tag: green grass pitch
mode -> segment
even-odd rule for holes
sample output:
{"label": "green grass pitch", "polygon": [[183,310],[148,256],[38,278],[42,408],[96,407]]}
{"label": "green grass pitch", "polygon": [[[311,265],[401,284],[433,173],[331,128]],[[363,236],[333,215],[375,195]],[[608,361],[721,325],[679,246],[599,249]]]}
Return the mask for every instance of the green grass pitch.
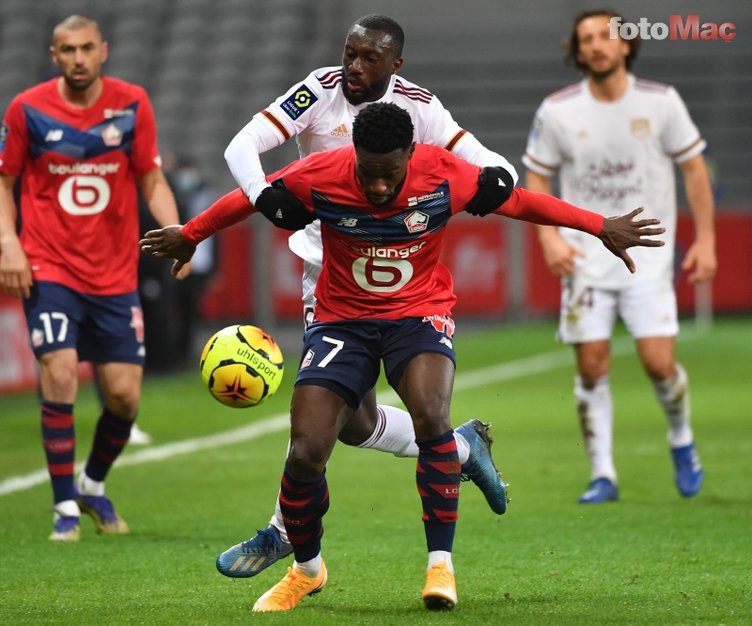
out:
{"label": "green grass pitch", "polygon": [[[665,436],[665,421],[628,340],[620,330],[613,357],[612,385],[616,414],[614,449],[622,494],[620,503],[589,507],[576,504],[589,475],[572,402],[573,364],[571,350],[553,342],[553,323],[472,330],[457,325],[458,372],[452,409],[454,425],[473,417],[493,421],[494,457],[510,484],[511,503],[505,516],[495,517],[474,485],[464,482],[454,552],[459,602],[453,614],[428,614],[420,600],[425,564],[425,545],[414,478],[414,460],[337,445],[327,471],[332,505],[325,519],[324,553],[330,576],[326,590],[283,615],[256,615],[249,610],[256,598],[283,575],[289,559],[248,580],[228,580],[215,571],[215,555],[268,524],[277,490],[287,441],[286,414],[299,345],[286,349],[288,367],[281,391],[259,407],[241,410],[227,409],[208,397],[196,372],[145,381],[140,424],[156,438],[152,447],[128,449],[110,475],[107,491],[132,529],[130,537],[96,536],[91,520],[83,518],[81,542],[65,546],[46,541],[51,528],[51,493],[45,477],[35,394],[0,396],[0,624],[407,624],[752,624],[752,365],[752,322],[745,319],[718,320],[708,333],[696,333],[687,322],[676,352],[690,375],[695,436],[706,473],[704,489],[695,499],[682,499],[675,490]],[[88,448],[97,407],[91,387],[83,387],[76,418],[80,462]],[[394,402],[394,395],[384,388],[380,398]]]}

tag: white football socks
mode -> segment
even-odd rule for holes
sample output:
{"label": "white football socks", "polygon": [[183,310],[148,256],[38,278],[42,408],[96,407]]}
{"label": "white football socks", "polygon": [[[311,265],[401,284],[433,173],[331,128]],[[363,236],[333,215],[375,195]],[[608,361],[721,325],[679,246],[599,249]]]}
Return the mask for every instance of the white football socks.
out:
{"label": "white football socks", "polygon": [[673,448],[689,445],[693,440],[693,435],[690,423],[690,408],[688,384],[688,377],[683,367],[677,362],[674,376],[664,381],[652,381],[656,395],[665,412],[669,425],[667,437],[669,445]]}
{"label": "white football socks", "polygon": [[428,552],[428,560],[427,571],[431,569],[431,567],[440,563],[444,563],[453,574],[454,571],[451,552],[437,550]]}
{"label": "white football socks", "polygon": [[295,561],[294,564],[294,568],[310,578],[315,578],[320,572],[322,565],[322,557],[320,551],[317,556],[310,560],[302,563]]}
{"label": "white football socks", "polygon": [[279,493],[275,505],[275,512],[270,521],[270,525],[277,529],[279,533],[281,540],[286,543],[289,543],[289,541],[285,527],[280,507],[279,498]]}
{"label": "white football socks", "polygon": [[613,425],[613,405],[608,374],[597,379],[595,386],[591,389],[587,389],[583,386],[581,378],[577,375],[575,382],[574,394],[577,402],[577,409],[586,448],[591,464],[591,480],[604,477],[616,482],[617,476],[613,462],[612,449]]}
{"label": "white football socks", "polygon": [[79,475],[78,480],[78,490],[82,495],[95,496],[105,496],[105,483],[102,481],[97,481],[90,479],[83,470]]}
{"label": "white football socks", "polygon": [[58,517],[80,517],[80,510],[76,500],[65,500],[54,504],[53,511],[55,515],[55,520]]}

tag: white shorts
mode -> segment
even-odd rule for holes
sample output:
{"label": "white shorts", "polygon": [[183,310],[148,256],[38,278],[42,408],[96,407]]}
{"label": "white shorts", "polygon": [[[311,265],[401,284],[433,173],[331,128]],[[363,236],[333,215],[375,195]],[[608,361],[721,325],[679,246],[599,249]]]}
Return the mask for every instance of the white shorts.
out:
{"label": "white shorts", "polygon": [[571,344],[610,339],[618,315],[622,320],[633,338],[637,339],[649,337],[676,336],[679,330],[675,289],[670,281],[660,282],[651,281],[642,283],[635,281],[633,285],[616,290],[577,286],[575,280],[570,278],[562,281],[562,291],[560,317],[557,337],[560,342]]}

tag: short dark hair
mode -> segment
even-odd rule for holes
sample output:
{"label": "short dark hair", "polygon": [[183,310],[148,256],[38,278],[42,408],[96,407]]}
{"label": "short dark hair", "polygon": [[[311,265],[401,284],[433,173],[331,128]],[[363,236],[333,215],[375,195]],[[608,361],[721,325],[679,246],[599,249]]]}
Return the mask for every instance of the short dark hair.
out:
{"label": "short dark hair", "polygon": [[398,149],[405,150],[409,149],[413,141],[414,128],[409,113],[400,107],[392,103],[372,103],[358,113],[353,122],[352,134],[353,144],[370,152],[380,154],[386,154]]}
{"label": "short dark hair", "polygon": [[53,46],[55,45],[56,35],[61,30],[68,30],[73,31],[89,27],[94,27],[102,40],[102,34],[99,24],[94,20],[86,16],[74,14],[67,17],[60,22],[53,28],[52,39]]}
{"label": "short dark hair", "polygon": [[[564,61],[568,64],[574,64],[577,69],[584,71],[588,69],[576,59],[579,52],[579,41],[577,30],[580,23],[586,19],[597,16],[605,16],[610,18],[617,17],[623,20],[623,16],[619,13],[612,9],[604,8],[606,9],[596,9],[584,11],[575,17],[569,36],[563,43],[564,53]],[[636,59],[641,43],[639,36],[630,40],[626,40],[630,47],[630,51],[625,60],[627,69],[630,69],[633,62]]]}
{"label": "short dark hair", "polygon": [[389,34],[394,45],[394,53],[397,58],[401,57],[405,38],[403,29],[396,21],[387,16],[379,14],[369,14],[362,17],[355,21],[350,30],[357,25],[369,30],[374,30]]}

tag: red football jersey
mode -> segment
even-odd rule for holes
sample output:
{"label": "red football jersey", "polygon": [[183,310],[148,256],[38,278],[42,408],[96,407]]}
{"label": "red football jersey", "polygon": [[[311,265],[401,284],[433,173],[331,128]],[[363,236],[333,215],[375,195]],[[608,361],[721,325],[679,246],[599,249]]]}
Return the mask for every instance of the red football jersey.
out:
{"label": "red football jersey", "polygon": [[58,282],[83,293],[109,295],[134,291],[137,286],[139,223],[136,179],[161,164],[157,146],[154,114],[146,92],[141,87],[108,77],[103,77],[103,91],[97,102],[89,108],[81,109],[70,106],[58,94],[56,77],[15,96],[6,113],[3,129],[4,141],[0,141],[0,173],[21,177],[21,242],[31,264],[34,279]]}
{"label": "red football jersey", "polygon": [[324,253],[322,271],[316,287],[316,320],[321,321],[360,319],[393,319],[433,315],[450,315],[455,300],[449,271],[439,260],[445,226],[452,215],[462,210],[477,190],[478,167],[461,160],[438,147],[418,144],[408,164],[406,179],[394,200],[388,206],[375,206],[368,201],[356,176],[355,153],[352,146],[312,155],[287,167],[272,176],[268,180],[282,179],[286,188],[303,202],[321,222]]}

